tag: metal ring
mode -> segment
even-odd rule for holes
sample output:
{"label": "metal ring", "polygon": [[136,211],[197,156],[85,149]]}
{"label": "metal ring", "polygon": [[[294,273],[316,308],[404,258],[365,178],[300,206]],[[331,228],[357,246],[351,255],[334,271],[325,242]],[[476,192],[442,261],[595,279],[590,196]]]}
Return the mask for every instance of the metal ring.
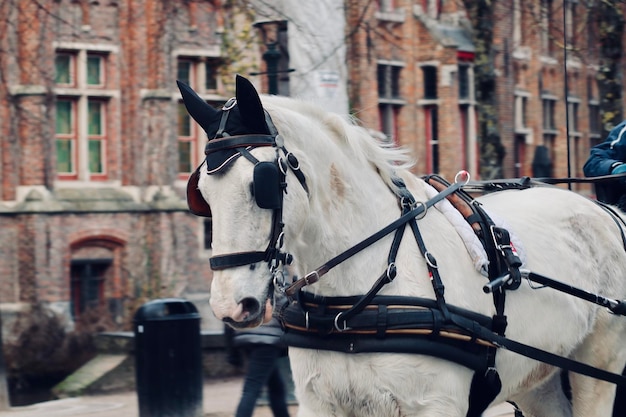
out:
{"label": "metal ring", "polygon": [[417,201],[414,203],[414,207],[417,209],[420,205],[424,208],[423,212],[415,216],[415,219],[420,220],[424,218],[427,212],[428,208],[428,207],[426,204],[426,202],[421,201]]}
{"label": "metal ring", "polygon": [[[438,267],[436,260],[429,251],[427,251],[424,253],[424,257],[427,264],[429,266],[432,268],[437,269]],[[431,259],[431,255],[432,257],[432,262]]]}
{"label": "metal ring", "polygon": [[231,110],[237,103],[237,101],[235,97],[232,97],[226,102],[222,108],[223,111]]}
{"label": "metal ring", "polygon": [[278,167],[282,174],[286,176],[287,175],[286,168],[288,165],[289,167],[289,162],[286,160],[284,156],[279,156],[278,155],[277,160]]}
{"label": "metal ring", "polygon": [[464,176],[466,178],[463,184],[463,185],[467,185],[469,183],[470,179],[470,174],[469,172],[465,170],[458,171],[454,178],[454,182],[457,183],[459,182],[459,177]]}
{"label": "metal ring", "polygon": [[[288,164],[292,170],[296,171],[300,169],[300,166],[299,161],[296,156],[292,153],[291,152],[287,152],[285,156],[286,159]],[[289,157],[290,155],[292,156],[296,163],[295,165],[291,163],[291,161]]]}
{"label": "metal ring", "polygon": [[[390,282],[395,278],[396,272],[396,267],[395,262],[391,262],[388,266],[386,273],[387,280]],[[391,274],[393,270],[393,272],[394,276],[392,278]]]}
{"label": "metal ring", "polygon": [[[285,275],[282,269],[276,269],[272,272],[273,276],[273,283],[276,288],[284,288],[286,283],[285,276]],[[279,275],[282,278],[279,282]]]}
{"label": "metal ring", "polygon": [[337,330],[337,331],[342,332],[350,329],[347,325],[346,321],[344,321],[344,327],[342,328],[339,327],[338,322],[339,318],[342,314],[344,312],[339,312],[336,316],[334,320],[334,325]]}
{"label": "metal ring", "polygon": [[305,313],[305,326],[308,331],[309,328],[309,313],[307,310]]}

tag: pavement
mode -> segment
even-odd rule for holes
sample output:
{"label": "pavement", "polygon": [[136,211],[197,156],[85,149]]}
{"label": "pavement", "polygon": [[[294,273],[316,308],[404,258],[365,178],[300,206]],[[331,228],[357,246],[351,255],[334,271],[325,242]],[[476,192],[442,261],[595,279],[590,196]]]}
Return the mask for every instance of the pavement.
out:
{"label": "pavement", "polygon": [[[13,407],[8,410],[0,411],[0,417],[139,417],[137,393],[133,391],[109,394],[89,395],[43,402],[27,406]],[[203,403],[204,417],[233,417],[239,398],[243,382],[241,377],[206,379],[204,384],[203,397]],[[484,413],[482,417],[514,417],[512,407],[506,403],[491,408]],[[257,405],[253,417],[273,417],[271,410],[267,405]],[[298,405],[290,405],[290,413],[292,417],[296,417]]]}

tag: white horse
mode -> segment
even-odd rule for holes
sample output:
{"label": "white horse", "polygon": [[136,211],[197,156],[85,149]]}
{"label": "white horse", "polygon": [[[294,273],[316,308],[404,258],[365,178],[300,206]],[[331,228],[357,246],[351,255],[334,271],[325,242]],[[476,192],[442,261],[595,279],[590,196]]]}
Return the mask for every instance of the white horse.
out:
{"label": "white horse", "polygon": [[[363,128],[308,103],[282,97],[260,96],[246,79],[238,76],[236,98],[219,111],[210,107],[185,85],[179,84],[188,111],[209,135],[208,159],[190,180],[189,201],[199,214],[212,214],[214,267],[210,302],[215,315],[236,328],[256,326],[272,314],[271,291],[276,267],[288,260],[283,251],[293,255],[299,277],[304,275],[401,217],[395,177],[401,177],[416,201],[427,201],[434,195],[431,186],[408,171],[406,155],[398,149],[381,146]],[[468,412],[468,397],[474,371],[453,361],[422,354],[392,353],[349,353],[315,348],[291,347],[289,354],[301,417],[378,417],[385,416],[464,417]],[[621,299],[626,298],[626,254],[618,222],[595,203],[575,193],[548,186],[491,193],[478,198],[491,216],[503,220],[517,244],[523,268],[587,291]],[[587,301],[523,280],[518,289],[507,291],[505,313],[508,318],[507,338],[614,373],[620,373],[626,362],[626,319]],[[560,369],[504,349],[497,349],[495,364],[503,385],[492,405],[507,400],[517,402],[526,417],[610,417],[615,393],[615,384],[569,371],[570,399],[564,394]],[[445,303],[489,317],[495,313],[493,298],[482,290],[486,280],[459,229],[435,206],[416,222],[429,254],[434,255],[445,290]],[[317,278],[314,273],[301,292],[328,297],[366,295],[388,264],[388,255],[394,234],[390,233]],[[406,229],[395,259],[398,275],[378,292],[382,295],[397,295],[435,299],[428,267],[411,231]],[[281,163],[282,170],[266,173],[256,169],[257,161],[273,163],[289,151],[291,164]],[[286,183],[280,186],[262,184],[268,177]],[[279,133],[276,147],[264,142],[276,135],[273,125]],[[278,195],[282,201],[259,201],[267,193],[272,200]],[[327,337],[332,342],[340,327]],[[271,254],[270,269],[263,261]]]}

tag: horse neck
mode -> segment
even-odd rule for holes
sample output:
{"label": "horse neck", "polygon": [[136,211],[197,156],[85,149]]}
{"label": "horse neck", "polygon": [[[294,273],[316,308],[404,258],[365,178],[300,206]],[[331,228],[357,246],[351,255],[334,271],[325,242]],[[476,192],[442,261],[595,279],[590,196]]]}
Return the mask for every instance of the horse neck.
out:
{"label": "horse neck", "polygon": [[[400,213],[396,196],[377,171],[370,165],[362,165],[348,158],[336,158],[341,154],[326,152],[336,157],[332,160],[316,162],[317,169],[315,185],[311,192],[308,216],[299,241],[301,244],[294,252],[302,273],[310,272],[334,257],[382,228],[397,218]],[[378,275],[372,269],[385,269],[387,255],[386,251],[376,247],[376,250],[367,250],[333,269],[317,286],[320,293],[327,295],[348,295],[366,291]],[[347,280],[346,275],[360,278]],[[367,262],[363,262],[363,256],[367,256]]]}

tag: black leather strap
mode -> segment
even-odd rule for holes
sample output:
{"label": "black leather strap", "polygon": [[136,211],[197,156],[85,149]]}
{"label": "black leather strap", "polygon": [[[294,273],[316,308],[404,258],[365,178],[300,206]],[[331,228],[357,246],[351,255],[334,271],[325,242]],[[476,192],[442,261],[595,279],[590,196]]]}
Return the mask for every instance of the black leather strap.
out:
{"label": "black leather strap", "polygon": [[231,136],[218,139],[215,139],[208,141],[205,147],[205,156],[213,152],[222,151],[226,149],[231,149],[251,146],[255,147],[266,146],[274,146],[274,137],[269,135],[241,135],[237,136]]}
{"label": "black leather strap", "polygon": [[302,287],[318,281],[320,277],[326,274],[329,270],[373,244],[395,230],[404,225],[423,213],[429,208],[456,191],[464,184],[461,183],[455,183],[426,202],[422,203],[382,229],[336,256],[304,277],[299,279],[286,289],[286,294],[292,298]]}
{"label": "black leather strap", "polygon": [[215,271],[235,267],[242,266],[259,262],[265,260],[267,251],[262,252],[258,251],[249,251],[251,252],[230,253],[230,254],[214,256],[210,258],[210,263],[211,269]]}

